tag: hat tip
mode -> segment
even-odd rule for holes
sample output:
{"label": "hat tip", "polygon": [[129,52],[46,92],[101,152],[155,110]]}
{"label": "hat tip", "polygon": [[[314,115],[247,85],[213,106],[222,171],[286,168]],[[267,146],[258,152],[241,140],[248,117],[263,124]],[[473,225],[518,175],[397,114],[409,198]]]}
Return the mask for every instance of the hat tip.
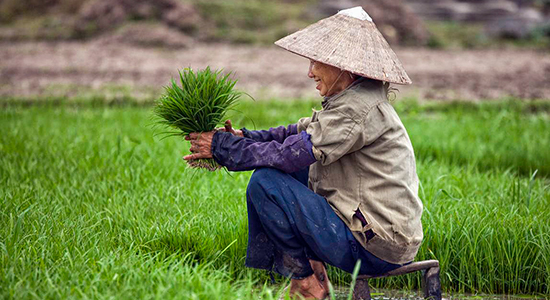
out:
{"label": "hat tip", "polygon": [[350,8],[342,10],[341,10],[336,14],[339,15],[344,15],[355,18],[364,21],[374,22],[370,16],[361,6],[357,6],[355,7]]}

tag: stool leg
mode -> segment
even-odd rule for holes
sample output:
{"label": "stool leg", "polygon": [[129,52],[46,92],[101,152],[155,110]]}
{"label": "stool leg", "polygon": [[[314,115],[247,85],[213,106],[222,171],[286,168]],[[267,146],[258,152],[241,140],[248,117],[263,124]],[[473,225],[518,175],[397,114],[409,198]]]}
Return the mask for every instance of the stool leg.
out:
{"label": "stool leg", "polygon": [[353,300],[371,300],[369,284],[368,283],[368,279],[358,279],[356,282],[353,292]]}
{"label": "stool leg", "polygon": [[441,290],[440,277],[439,278],[440,268],[438,267],[433,267],[428,269],[424,273],[422,282],[423,286],[423,290],[425,299],[436,300],[442,300]]}

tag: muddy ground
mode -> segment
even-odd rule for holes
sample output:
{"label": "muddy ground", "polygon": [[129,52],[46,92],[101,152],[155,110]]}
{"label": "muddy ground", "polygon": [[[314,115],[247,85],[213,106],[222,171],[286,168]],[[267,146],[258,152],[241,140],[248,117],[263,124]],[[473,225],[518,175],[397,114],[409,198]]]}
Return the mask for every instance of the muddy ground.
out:
{"label": "muddy ground", "polygon": [[[171,77],[177,75],[177,69],[185,67],[201,68],[209,66],[235,72],[239,87],[258,99],[276,98],[291,99],[317,96],[313,81],[306,76],[309,61],[274,47],[264,47],[200,44],[184,49],[168,49],[140,47],[97,40],[92,42],[0,42],[0,96],[61,96],[106,95],[110,96],[129,95],[145,99],[155,98]],[[525,50],[485,50],[447,51],[403,48],[396,51],[414,83],[409,87],[400,87],[399,97],[417,97],[421,99],[460,99],[464,100],[497,99],[509,96],[529,99],[534,98],[550,99],[550,53]]]}

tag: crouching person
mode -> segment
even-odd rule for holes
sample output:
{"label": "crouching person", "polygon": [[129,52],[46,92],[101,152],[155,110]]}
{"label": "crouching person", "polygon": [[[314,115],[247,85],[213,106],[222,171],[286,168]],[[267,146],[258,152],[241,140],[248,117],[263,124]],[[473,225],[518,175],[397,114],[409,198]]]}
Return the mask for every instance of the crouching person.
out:
{"label": "crouching person", "polygon": [[308,299],[324,299],[328,294],[329,282],[324,264],[329,264],[350,273],[360,260],[360,274],[380,275],[413,261],[423,239],[421,222],[422,204],[417,194],[418,182],[413,149],[405,128],[387,98],[390,83],[410,85],[410,80],[395,55],[366,12],[359,7],[340,12],[276,42],[282,48],[310,59],[308,76],[314,80],[321,96],[323,109],[291,125],[256,131],[246,129],[234,130],[227,122],[225,130],[189,135],[192,153],[184,159],[212,158],[231,171],[255,170],[247,188],[247,200],[249,231],[246,263],[248,267],[270,270],[291,278],[290,291],[291,296],[300,295]]}

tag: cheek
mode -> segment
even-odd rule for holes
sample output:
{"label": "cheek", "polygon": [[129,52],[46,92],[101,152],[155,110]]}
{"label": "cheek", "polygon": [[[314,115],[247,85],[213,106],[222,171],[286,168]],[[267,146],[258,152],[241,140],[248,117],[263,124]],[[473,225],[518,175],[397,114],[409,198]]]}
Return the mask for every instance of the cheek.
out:
{"label": "cheek", "polygon": [[326,84],[323,84],[320,86],[319,93],[321,96],[325,96],[328,90],[328,86],[327,88]]}
{"label": "cheek", "polygon": [[321,80],[318,84],[319,88],[322,89],[324,88],[325,84],[323,80]]}
{"label": "cheek", "polygon": [[330,85],[334,80],[333,76],[332,75],[332,74],[325,72],[325,75],[324,73],[321,81],[326,85]]}
{"label": "cheek", "polygon": [[328,89],[330,82],[330,81],[325,78],[326,79],[322,80],[323,86],[325,89]]}

